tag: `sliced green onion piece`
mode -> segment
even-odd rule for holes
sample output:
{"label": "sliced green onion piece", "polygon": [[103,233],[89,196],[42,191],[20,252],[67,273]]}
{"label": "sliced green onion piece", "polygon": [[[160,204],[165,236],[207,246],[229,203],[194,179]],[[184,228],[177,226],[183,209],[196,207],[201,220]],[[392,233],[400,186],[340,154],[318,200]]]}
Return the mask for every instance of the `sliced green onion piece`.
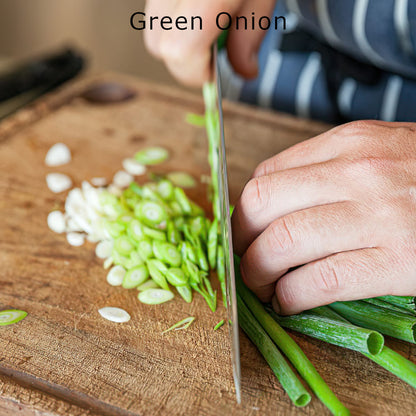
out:
{"label": "sliced green onion piece", "polygon": [[167,220],[168,216],[166,211],[161,204],[154,201],[144,201],[135,206],[135,215],[143,222],[148,225],[153,226],[161,223],[162,222]]}
{"label": "sliced green onion piece", "polygon": [[127,229],[127,233],[129,237],[138,242],[142,240],[144,237],[143,227],[141,223],[136,219],[134,219],[128,224]]}
{"label": "sliced green onion piece", "polygon": [[153,253],[152,244],[149,239],[144,239],[146,240],[143,240],[138,243],[137,250],[138,252],[144,260],[146,260],[152,257],[153,257]]}
{"label": "sliced green onion piece", "polygon": [[205,124],[205,117],[206,116],[193,113],[187,113],[186,116],[185,121],[189,124],[193,125],[197,127],[203,127]]}
{"label": "sliced green onion piece", "polygon": [[167,291],[169,291],[169,288],[165,275],[168,269],[167,268],[161,261],[157,260],[149,260],[147,263],[148,268],[150,275],[155,282],[162,288]]}
{"label": "sliced green onion piece", "polygon": [[196,318],[194,317],[188,317],[176,323],[166,330],[161,333],[164,334],[170,331],[175,330],[180,330],[187,329]]}
{"label": "sliced green onion piece", "polygon": [[0,311],[0,326],[6,326],[14,324],[19,322],[24,319],[27,315],[27,312],[20,310],[12,309],[10,310],[6,310]]}
{"label": "sliced green onion piece", "polygon": [[174,294],[169,290],[159,289],[149,289],[144,291],[143,291],[138,294],[138,298],[140,302],[151,305],[155,305],[163,303],[171,300],[174,298]]}
{"label": "sliced green onion piece", "polygon": [[192,188],[196,186],[196,181],[193,176],[187,173],[183,172],[171,172],[166,175],[169,180],[176,186],[178,186],[182,188]]}
{"label": "sliced green onion piece", "polygon": [[172,183],[168,180],[162,180],[158,183],[157,188],[157,190],[160,196],[165,200],[169,200],[173,198],[174,194],[174,187]]}
{"label": "sliced green onion piece", "polygon": [[171,285],[174,286],[183,286],[187,284],[188,283],[188,279],[184,272],[183,273],[182,269],[176,268],[171,268],[167,270],[166,274],[166,278]]}
{"label": "sliced green onion piece", "polygon": [[184,285],[182,286],[176,286],[176,289],[177,291],[180,295],[187,303],[191,303],[193,298],[192,291],[191,287],[188,285]]}
{"label": "sliced green onion piece", "polygon": [[144,291],[150,289],[160,288],[160,287],[154,280],[150,279],[147,280],[147,281],[138,286],[137,287],[136,289],[140,291]]}
{"label": "sliced green onion piece", "polygon": [[216,265],[217,256],[218,236],[218,220],[216,217],[209,228],[208,237],[207,247],[208,253],[208,258],[211,269],[215,269]]}
{"label": "sliced green onion piece", "polygon": [[160,147],[150,147],[142,150],[138,152],[134,155],[135,160],[143,165],[153,165],[161,163],[165,161],[169,157],[169,153],[167,149]]}
{"label": "sliced green onion piece", "polygon": [[112,252],[113,246],[113,241],[109,240],[103,240],[98,243],[95,250],[96,256],[101,259],[106,259],[110,257]]}
{"label": "sliced green onion piece", "polygon": [[140,265],[127,271],[125,275],[122,283],[122,287],[126,289],[132,289],[145,282],[149,276],[148,268],[144,265]]}
{"label": "sliced green onion piece", "polygon": [[128,322],[131,318],[129,314],[124,310],[120,308],[112,307],[105,307],[98,310],[99,314],[104,318],[110,321],[118,323],[123,323]]}
{"label": "sliced green onion piece", "polygon": [[108,273],[107,276],[107,281],[110,285],[115,286],[120,286],[123,282],[124,277],[126,273],[126,270],[121,266],[119,265],[115,265],[117,266],[112,267]]}
{"label": "sliced green onion piece", "polygon": [[146,226],[143,226],[143,231],[146,236],[150,238],[159,240],[164,241],[166,241],[166,234],[165,232],[161,230],[157,230]]}
{"label": "sliced green onion piece", "polygon": [[175,244],[179,244],[181,241],[182,240],[180,231],[176,228],[174,223],[171,221],[170,220],[167,224],[166,233],[167,231],[167,238],[170,243]]}
{"label": "sliced green onion piece", "polygon": [[214,327],[214,331],[218,330],[218,329],[224,325],[225,321],[226,320],[221,320],[221,321],[217,323]]}
{"label": "sliced green onion piece", "polygon": [[121,236],[115,240],[113,250],[122,255],[130,255],[130,253],[134,250],[135,246],[134,245],[128,237],[124,236]]}
{"label": "sliced green onion piece", "polygon": [[185,214],[191,214],[192,212],[192,206],[190,202],[183,189],[181,188],[176,187],[174,190],[174,195],[175,199],[178,203]]}
{"label": "sliced green onion piece", "polygon": [[176,246],[170,243],[158,241],[159,240],[154,240],[152,246],[154,255],[158,259],[174,267],[177,267],[181,265],[182,260],[180,252],[177,250]]}

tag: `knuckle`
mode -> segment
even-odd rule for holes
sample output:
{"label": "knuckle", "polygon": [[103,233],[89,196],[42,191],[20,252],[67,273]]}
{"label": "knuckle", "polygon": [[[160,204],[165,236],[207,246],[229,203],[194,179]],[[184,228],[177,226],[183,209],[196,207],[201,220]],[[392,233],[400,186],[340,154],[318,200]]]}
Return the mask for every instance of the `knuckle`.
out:
{"label": "knuckle", "polygon": [[318,290],[327,292],[332,293],[337,292],[342,289],[342,281],[339,269],[336,265],[332,260],[324,260],[317,263],[315,267],[316,270],[314,282]]}
{"label": "knuckle", "polygon": [[366,135],[367,133],[369,128],[373,128],[376,126],[378,126],[376,122],[372,120],[356,120],[358,121],[353,121],[340,126],[340,129],[344,137],[345,136],[359,136]]}
{"label": "knuckle", "polygon": [[295,226],[289,218],[282,217],[274,221],[270,227],[270,231],[271,232],[267,233],[268,237],[268,245],[272,250],[274,254],[293,253],[295,246],[294,232],[293,231]]}

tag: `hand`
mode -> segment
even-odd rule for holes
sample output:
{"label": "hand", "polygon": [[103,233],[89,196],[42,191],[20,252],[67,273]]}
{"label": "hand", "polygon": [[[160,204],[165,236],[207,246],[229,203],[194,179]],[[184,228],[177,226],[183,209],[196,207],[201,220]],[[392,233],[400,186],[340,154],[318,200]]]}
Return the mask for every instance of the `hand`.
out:
{"label": "hand", "polygon": [[[156,57],[163,60],[172,74],[182,83],[193,86],[201,86],[210,76],[211,46],[221,33],[216,24],[216,17],[218,13],[227,12],[233,16],[237,14],[251,18],[251,13],[255,12],[257,16],[265,15],[270,16],[276,0],[264,0],[257,2],[246,0],[147,0],[145,13],[147,17],[154,16],[169,16],[173,19],[181,15],[189,18],[193,16],[202,16],[203,30],[178,30],[174,28],[168,31],[160,29],[144,30],[145,43],[149,51]],[[257,74],[257,51],[266,32],[261,30],[255,31],[230,29],[228,37],[227,47],[230,61],[236,71],[241,75],[247,78],[254,78]]]}
{"label": "hand", "polygon": [[372,121],[359,121],[337,127],[321,135],[297,145],[260,164],[246,186],[234,211],[232,221],[235,252],[242,256],[241,269],[244,282],[265,302],[272,300],[273,306],[279,314],[292,314],[336,301],[360,299],[384,295],[416,295],[416,123],[392,123]]}

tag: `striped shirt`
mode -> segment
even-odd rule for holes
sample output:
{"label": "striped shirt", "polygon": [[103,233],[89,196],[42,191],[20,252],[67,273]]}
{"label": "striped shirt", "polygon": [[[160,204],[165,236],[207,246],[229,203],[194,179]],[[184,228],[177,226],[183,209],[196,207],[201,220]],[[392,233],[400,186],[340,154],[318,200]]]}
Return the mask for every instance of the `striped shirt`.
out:
{"label": "striped shirt", "polygon": [[[416,22],[416,0],[287,0],[278,2],[274,12],[275,17],[283,15],[287,18],[287,30],[268,30],[259,53],[259,76],[254,80],[246,81],[234,73],[223,50],[220,55],[221,73],[224,94],[227,98],[299,115],[303,117],[319,119],[330,122],[339,121],[340,115],[343,120],[366,119],[378,119],[388,121],[416,121]],[[367,83],[349,75],[338,85],[335,91],[330,91],[327,80],[328,67],[324,65],[321,53],[316,50],[282,50],[282,41],[286,32],[304,31],[323,43],[364,64],[377,68],[379,75],[376,82]]]}

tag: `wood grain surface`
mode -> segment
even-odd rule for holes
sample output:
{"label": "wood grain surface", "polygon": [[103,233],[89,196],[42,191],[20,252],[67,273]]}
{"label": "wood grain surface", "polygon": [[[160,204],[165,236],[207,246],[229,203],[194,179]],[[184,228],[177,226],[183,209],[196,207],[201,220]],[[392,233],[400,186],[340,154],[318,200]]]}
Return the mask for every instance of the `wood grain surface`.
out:
{"label": "wood grain surface", "polygon": [[[263,359],[245,336],[241,335],[243,405],[236,405],[230,365],[229,343],[226,326],[215,332],[211,328],[226,315],[221,305],[214,315],[198,295],[190,306],[180,299],[158,306],[148,306],[139,303],[134,292],[107,286],[101,263],[95,256],[92,243],[76,249],[68,245],[64,236],[52,233],[46,226],[48,211],[62,206],[65,195],[54,195],[46,187],[45,174],[55,171],[69,174],[76,185],[93,177],[104,176],[110,180],[121,167],[121,161],[146,145],[161,145],[169,148],[172,158],[154,171],[186,170],[198,177],[208,173],[205,132],[184,122],[186,112],[202,112],[201,97],[112,74],[93,79],[85,79],[69,86],[0,124],[0,309],[15,308],[26,310],[30,315],[20,324],[0,328],[0,415],[154,415],[324,415],[329,413],[315,397],[307,408],[298,409],[292,405]],[[322,375],[354,415],[412,415],[416,409],[416,394],[413,389],[359,354],[293,334]],[[225,103],[225,116],[231,200],[235,202],[243,186],[259,162],[293,144],[326,130],[328,126],[233,104]],[[116,81],[131,87],[138,93],[133,100],[115,104],[93,104],[80,97],[84,88],[104,80]],[[54,169],[44,166],[45,151],[55,142],[64,142],[72,149],[73,161],[68,165]],[[127,324],[115,324],[102,319],[96,311],[105,305],[125,308],[133,317]],[[188,331],[160,334],[171,324],[190,315],[198,317]],[[388,339],[387,344],[416,362],[416,347]],[[189,194],[207,208],[205,187],[201,186]]]}

